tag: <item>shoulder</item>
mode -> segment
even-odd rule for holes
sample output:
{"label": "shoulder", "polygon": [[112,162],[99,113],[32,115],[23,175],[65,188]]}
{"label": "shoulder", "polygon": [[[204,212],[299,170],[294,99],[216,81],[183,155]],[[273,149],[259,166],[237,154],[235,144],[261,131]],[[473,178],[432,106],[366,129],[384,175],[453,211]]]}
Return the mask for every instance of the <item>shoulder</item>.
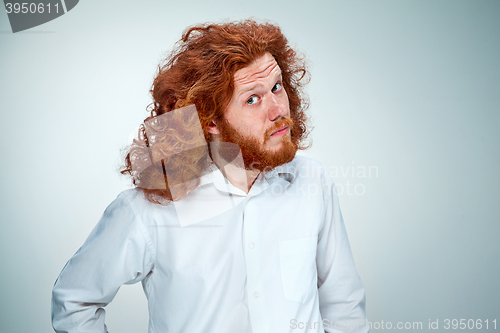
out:
{"label": "shoulder", "polygon": [[131,206],[136,209],[152,209],[156,208],[165,207],[164,205],[153,203],[147,200],[144,194],[140,189],[136,188],[132,188],[123,191],[117,196],[116,200],[123,202]]}
{"label": "shoulder", "polygon": [[121,192],[110,206],[114,204],[120,205],[123,207],[133,215],[135,219],[140,220],[143,224],[147,225],[153,221],[158,220],[159,216],[171,216],[175,211],[174,205],[163,205],[151,202],[147,200],[143,192],[137,188],[131,188],[133,189],[128,189]]}
{"label": "shoulder", "polygon": [[113,223],[109,221],[119,221],[119,224],[123,226],[135,223],[136,218],[140,215],[141,207],[144,205],[140,202],[144,200],[142,195],[139,190],[135,189],[130,189],[120,192],[117,197],[110,203],[108,205],[104,211],[101,219],[107,224]]}
{"label": "shoulder", "polygon": [[132,202],[137,201],[138,194],[140,195],[138,190],[134,189],[130,189],[121,192],[111,203],[109,203],[104,212],[101,219],[106,225],[113,223],[110,221],[119,221],[122,226],[132,223],[134,221],[137,214],[136,209],[137,205]]}
{"label": "shoulder", "polygon": [[140,200],[142,196],[140,192],[137,188],[132,188],[123,191],[119,193],[115,201],[119,201],[128,204],[132,203],[131,202]]}
{"label": "shoulder", "polygon": [[119,238],[123,240],[133,237],[142,237],[142,235],[150,242],[151,236],[148,230],[148,223],[150,219],[150,215],[155,206],[160,206],[151,203],[147,201],[141,191],[136,188],[121,191],[118,195],[108,206],[104,212],[102,217],[96,228],[98,232],[108,230],[108,233],[114,234]]}

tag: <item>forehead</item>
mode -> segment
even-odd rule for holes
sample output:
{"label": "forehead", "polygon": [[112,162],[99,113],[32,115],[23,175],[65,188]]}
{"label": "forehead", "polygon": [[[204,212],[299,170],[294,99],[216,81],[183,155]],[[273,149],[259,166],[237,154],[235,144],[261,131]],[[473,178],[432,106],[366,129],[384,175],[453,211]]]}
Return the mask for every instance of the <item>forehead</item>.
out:
{"label": "forehead", "polygon": [[234,79],[235,87],[242,86],[248,84],[254,83],[256,81],[263,80],[267,78],[271,78],[271,79],[280,75],[281,71],[276,61],[270,53],[266,53],[258,58],[249,65],[235,72]]}

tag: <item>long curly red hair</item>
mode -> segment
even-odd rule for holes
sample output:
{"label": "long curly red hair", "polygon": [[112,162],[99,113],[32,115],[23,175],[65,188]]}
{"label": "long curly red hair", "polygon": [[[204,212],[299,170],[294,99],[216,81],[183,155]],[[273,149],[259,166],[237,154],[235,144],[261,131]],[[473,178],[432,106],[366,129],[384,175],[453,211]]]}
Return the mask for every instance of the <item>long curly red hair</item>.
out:
{"label": "long curly red hair", "polygon": [[[212,141],[207,127],[212,120],[217,121],[223,119],[225,109],[231,99],[234,88],[233,76],[236,71],[247,66],[267,52],[274,57],[282,72],[283,86],[289,98],[290,115],[294,123],[291,133],[292,142],[300,149],[308,148],[304,141],[308,135],[306,111],[308,103],[302,87],[308,82],[308,74],[303,58],[292,49],[278,26],[268,23],[258,23],[254,19],[234,22],[215,24],[205,24],[191,27],[186,30],[169,55],[158,67],[158,72],[153,82],[151,90],[153,101],[149,108],[151,116],[145,119],[145,123],[156,117],[191,104],[195,105],[206,142]],[[146,156],[149,145],[145,127],[141,126],[138,137],[128,149],[125,159],[125,165],[119,172],[132,176],[132,183],[143,192],[148,200],[155,203],[165,204],[182,197],[199,184],[199,177],[211,164],[203,154],[186,155],[182,158],[162,165],[149,153],[153,166],[149,170],[156,170],[145,178],[157,178],[158,186],[141,186],[141,182],[133,168],[134,161]],[[187,181],[185,190],[174,196],[167,182],[161,176],[162,167],[164,172],[170,168],[169,175],[177,175],[176,184]],[[179,136],[190,130],[187,126],[182,129],[177,128]],[[170,147],[164,145],[161,149],[164,154],[169,155]]]}

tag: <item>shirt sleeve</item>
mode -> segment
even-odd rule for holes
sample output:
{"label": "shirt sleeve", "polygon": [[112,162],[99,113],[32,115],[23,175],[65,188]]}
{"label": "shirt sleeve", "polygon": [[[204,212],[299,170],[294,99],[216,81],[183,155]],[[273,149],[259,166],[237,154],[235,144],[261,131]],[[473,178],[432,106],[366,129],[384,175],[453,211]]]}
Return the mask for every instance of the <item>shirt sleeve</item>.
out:
{"label": "shirt sleeve", "polygon": [[340,208],[335,186],[332,182],[325,198],[326,212],[323,226],[318,237],[317,260],[318,286],[320,310],[326,332],[353,332],[360,333],[368,332],[368,328],[365,310],[365,294],[363,284],[356,270]]}
{"label": "shirt sleeve", "polygon": [[135,213],[127,196],[123,193],[108,206],[100,220],[83,245],[67,263],[54,284],[52,295],[52,324],[55,331],[71,333],[75,332],[98,333],[108,332],[104,321],[105,315],[104,307],[113,300],[121,285],[126,284],[132,284],[143,280],[153,268],[153,249],[151,240],[145,227]]}

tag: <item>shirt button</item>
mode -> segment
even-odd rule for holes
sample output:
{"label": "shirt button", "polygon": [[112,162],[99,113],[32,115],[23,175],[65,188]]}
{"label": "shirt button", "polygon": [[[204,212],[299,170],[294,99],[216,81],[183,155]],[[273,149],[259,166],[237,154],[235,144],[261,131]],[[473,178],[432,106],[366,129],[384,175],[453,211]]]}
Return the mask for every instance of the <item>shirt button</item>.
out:
{"label": "shirt button", "polygon": [[259,293],[258,292],[254,292],[253,296],[255,297],[253,298],[258,298],[259,297]]}
{"label": "shirt button", "polygon": [[255,247],[255,245],[252,241],[249,245],[250,250],[251,249],[254,249]]}

